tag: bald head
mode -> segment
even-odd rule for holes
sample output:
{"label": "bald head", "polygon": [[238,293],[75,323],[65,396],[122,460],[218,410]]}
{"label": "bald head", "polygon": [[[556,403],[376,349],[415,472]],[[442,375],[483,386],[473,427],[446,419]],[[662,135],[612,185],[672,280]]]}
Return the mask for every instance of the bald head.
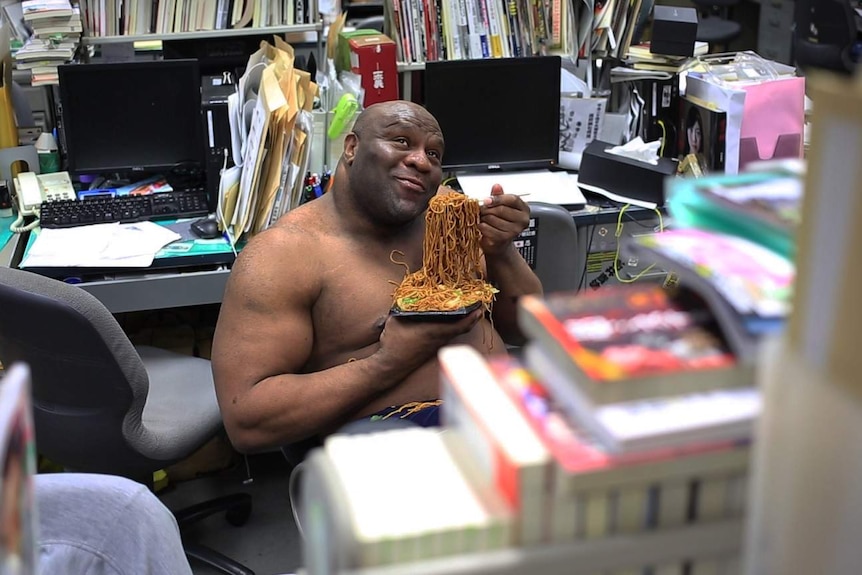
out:
{"label": "bald head", "polygon": [[424,108],[412,102],[403,100],[397,100],[378,103],[368,107],[357,117],[352,132],[359,134],[371,127],[378,126],[383,122],[390,122],[405,119],[413,119],[431,125],[439,134],[441,131],[439,125],[434,117]]}

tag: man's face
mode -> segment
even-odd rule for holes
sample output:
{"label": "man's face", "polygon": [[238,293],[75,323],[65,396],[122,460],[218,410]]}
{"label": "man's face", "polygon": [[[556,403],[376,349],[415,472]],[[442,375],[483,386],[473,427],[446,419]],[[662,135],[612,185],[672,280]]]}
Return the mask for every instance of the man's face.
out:
{"label": "man's face", "polygon": [[346,142],[346,151],[352,155],[350,178],[352,193],[366,212],[382,223],[400,225],[411,221],[423,213],[442,180],[442,170],[441,165],[444,143],[439,126],[430,114],[419,108],[405,106],[394,108],[391,113],[381,114],[379,119],[366,125]]}

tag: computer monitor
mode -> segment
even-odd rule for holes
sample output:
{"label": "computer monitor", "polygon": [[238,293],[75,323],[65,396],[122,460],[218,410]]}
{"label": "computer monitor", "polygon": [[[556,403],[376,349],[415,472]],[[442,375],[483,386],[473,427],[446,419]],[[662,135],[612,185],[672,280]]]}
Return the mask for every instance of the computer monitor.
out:
{"label": "computer monitor", "polygon": [[504,170],[528,168],[538,169],[556,166],[559,154],[560,82],[561,61],[559,56],[428,62],[425,71],[424,105],[439,121],[446,144],[442,167],[447,170]]}
{"label": "computer monitor", "polygon": [[67,150],[69,171],[76,174],[121,174],[167,172],[181,164],[193,163],[202,166],[203,152],[199,69],[196,60],[161,61],[78,64],[59,66],[59,82],[63,131]]}

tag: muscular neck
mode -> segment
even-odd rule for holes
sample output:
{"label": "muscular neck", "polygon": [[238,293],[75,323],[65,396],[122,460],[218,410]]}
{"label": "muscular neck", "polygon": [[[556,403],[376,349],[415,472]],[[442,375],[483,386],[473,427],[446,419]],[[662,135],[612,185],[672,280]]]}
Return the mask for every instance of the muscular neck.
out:
{"label": "muscular neck", "polygon": [[355,200],[348,190],[334,187],[330,194],[331,205],[335,212],[336,217],[346,232],[354,236],[386,241],[400,240],[424,229],[424,218],[420,217],[404,224],[394,225],[372,219],[363,208]]}

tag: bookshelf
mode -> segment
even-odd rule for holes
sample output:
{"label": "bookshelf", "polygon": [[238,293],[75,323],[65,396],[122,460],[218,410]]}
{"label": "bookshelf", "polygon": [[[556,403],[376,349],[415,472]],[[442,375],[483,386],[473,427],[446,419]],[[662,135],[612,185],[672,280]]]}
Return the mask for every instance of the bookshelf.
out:
{"label": "bookshelf", "polygon": [[[730,519],[709,524],[695,525],[649,533],[622,535],[588,541],[500,551],[480,554],[464,555],[407,564],[398,564],[370,569],[343,571],[342,575],[401,575],[408,572],[412,575],[520,575],[526,573],[540,573],[544,575],[594,575],[599,573],[628,571],[632,565],[664,565],[694,558],[710,558],[731,556],[740,553],[744,523],[742,519]],[[300,575],[309,575],[300,569]]]}
{"label": "bookshelf", "polygon": [[319,22],[312,24],[307,24],[235,29],[208,30],[159,34],[154,33],[134,35],[94,36],[81,36],[81,44],[95,46],[109,44],[118,44],[151,41],[180,40],[191,40],[213,38],[238,37],[256,35],[298,33],[311,32],[317,33],[318,42],[322,42],[321,32],[323,28],[323,23]]}

